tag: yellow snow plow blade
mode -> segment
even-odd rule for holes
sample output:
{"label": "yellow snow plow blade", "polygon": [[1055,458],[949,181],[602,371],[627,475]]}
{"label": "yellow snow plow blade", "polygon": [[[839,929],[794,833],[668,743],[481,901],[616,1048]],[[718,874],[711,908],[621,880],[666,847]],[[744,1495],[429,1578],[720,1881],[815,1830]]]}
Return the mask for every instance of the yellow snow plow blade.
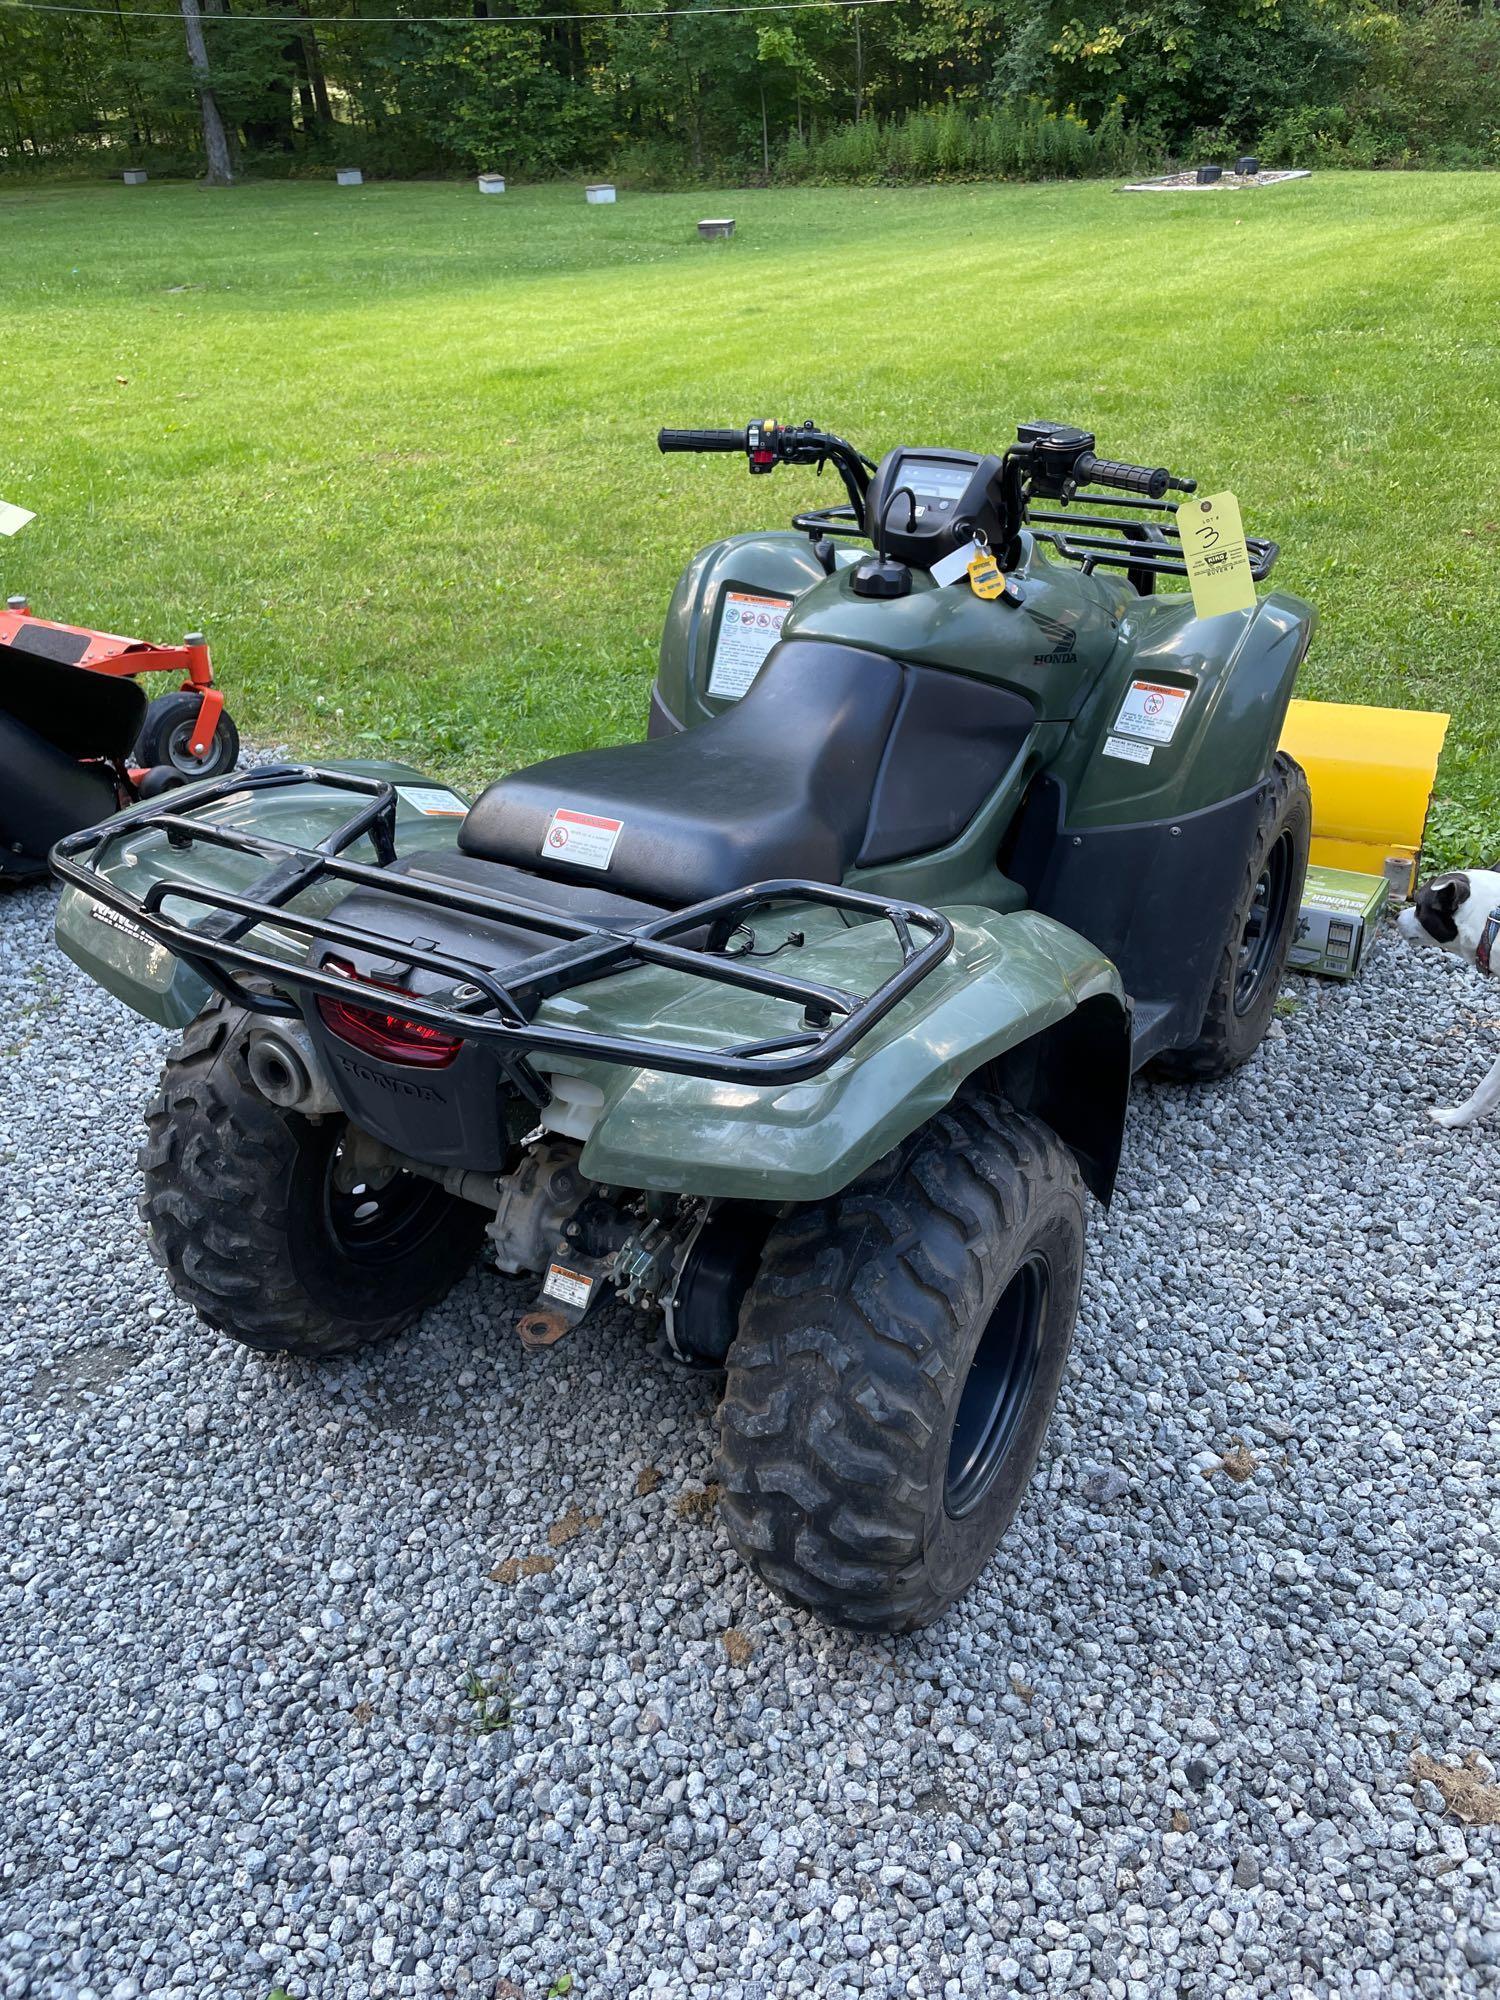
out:
{"label": "yellow snow plow blade", "polygon": [[1440,751],[1451,719],[1445,714],[1295,700],[1291,701],[1280,745],[1304,767],[1310,784],[1313,810],[1312,863],[1372,875],[1385,875],[1395,895],[1403,899],[1412,893]]}

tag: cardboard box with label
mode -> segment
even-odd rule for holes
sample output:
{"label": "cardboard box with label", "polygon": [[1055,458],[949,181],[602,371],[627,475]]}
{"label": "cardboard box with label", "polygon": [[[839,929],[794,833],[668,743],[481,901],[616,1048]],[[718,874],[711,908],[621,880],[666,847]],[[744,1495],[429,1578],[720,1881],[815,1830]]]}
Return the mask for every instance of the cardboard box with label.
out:
{"label": "cardboard box with label", "polygon": [[1308,868],[1302,904],[1287,967],[1343,980],[1355,976],[1390,898],[1386,878],[1315,865]]}

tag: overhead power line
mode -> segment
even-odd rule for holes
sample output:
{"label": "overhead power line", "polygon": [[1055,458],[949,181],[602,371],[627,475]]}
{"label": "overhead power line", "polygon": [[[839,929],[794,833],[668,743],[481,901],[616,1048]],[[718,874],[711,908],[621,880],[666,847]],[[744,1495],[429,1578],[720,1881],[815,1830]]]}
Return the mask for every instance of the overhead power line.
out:
{"label": "overhead power line", "polygon": [[[753,0],[753,4],[714,4],[619,10],[612,12],[543,12],[503,15],[309,15],[290,10],[272,14],[199,12],[204,26],[222,23],[274,25],[284,31],[301,23],[319,27],[339,28],[369,25],[457,25],[470,28],[556,23],[591,23],[607,25],[617,22],[711,15],[741,15],[793,11],[846,11],[886,5],[910,4],[910,0]],[[120,19],[181,21],[176,8],[141,9],[68,4],[66,0],[0,0],[0,10]]]}

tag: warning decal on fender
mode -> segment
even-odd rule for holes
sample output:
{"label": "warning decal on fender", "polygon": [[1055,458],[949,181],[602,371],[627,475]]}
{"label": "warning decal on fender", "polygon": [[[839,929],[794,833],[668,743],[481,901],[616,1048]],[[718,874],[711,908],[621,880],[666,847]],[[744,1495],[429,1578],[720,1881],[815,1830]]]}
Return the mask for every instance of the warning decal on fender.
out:
{"label": "warning decal on fender", "polygon": [[464,817],[468,809],[463,799],[446,787],[398,785],[396,789],[400,798],[415,811],[428,817]]}
{"label": "warning decal on fender", "polygon": [[1139,738],[1154,744],[1170,744],[1190,700],[1190,691],[1180,687],[1137,679],[1131,683],[1112,726],[1112,733]]}
{"label": "warning decal on fender", "polygon": [[563,1304],[575,1309],[587,1306],[594,1284],[594,1279],[558,1263],[552,1263],[548,1269],[542,1289],[544,1295],[557,1299]]}
{"label": "warning decal on fender", "polygon": [[728,590],[725,594],[724,607],[711,664],[706,693],[719,699],[738,700],[747,692],[771,648],[777,643],[792,598]]}
{"label": "warning decal on fender", "polygon": [[564,808],[557,808],[549,821],[540,852],[546,857],[576,866],[604,870],[609,868],[616,844],[623,827],[623,821]]}
{"label": "warning decal on fender", "polygon": [[1143,765],[1151,763],[1155,746],[1126,738],[1109,736],[1102,747],[1102,755]]}

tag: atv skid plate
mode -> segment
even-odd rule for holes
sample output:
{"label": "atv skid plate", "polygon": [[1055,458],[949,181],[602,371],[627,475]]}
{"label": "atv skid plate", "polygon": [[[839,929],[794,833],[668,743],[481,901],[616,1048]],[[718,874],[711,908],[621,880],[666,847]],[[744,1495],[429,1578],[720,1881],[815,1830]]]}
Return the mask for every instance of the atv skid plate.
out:
{"label": "atv skid plate", "polygon": [[[398,788],[386,779],[306,764],[236,774],[136,808],[60,841],[51,855],[55,874],[196,972],[207,985],[253,1013],[294,1019],[301,1011],[294,996],[390,1008],[392,989],[356,972],[336,973],[284,952],[288,942],[310,954],[315,944],[390,959],[393,939],[329,914],[330,895],[361,888],[498,925],[536,939],[537,949],[502,972],[404,939],[397,948],[403,966],[443,983],[440,994],[401,991],[400,1014],[427,1027],[492,1047],[516,1087],[539,1104],[547,1094],[527,1058],[567,1056],[742,1085],[790,1085],[819,1076],[853,1048],[951,952],[955,931],[945,915],[917,904],[814,881],[763,882],[638,923],[592,921],[515,897],[396,871]],[[800,1007],[802,1020],[787,1033],[725,1047],[670,1043],[538,1021],[535,1010],[551,996],[647,965]],[[845,922],[884,921],[899,948],[899,964],[867,994],[783,973],[724,948],[752,915],[791,905],[825,907]],[[353,810],[313,847],[208,817],[223,802],[311,784],[347,795]],[[105,872],[121,842],[146,834],[162,835],[183,859],[183,870],[134,894]],[[192,879],[186,854],[199,845],[264,864],[241,892]],[[374,851],[373,863],[349,857],[362,842]],[[263,926],[273,933],[280,951],[256,936]],[[316,910],[292,907],[311,895]]]}

